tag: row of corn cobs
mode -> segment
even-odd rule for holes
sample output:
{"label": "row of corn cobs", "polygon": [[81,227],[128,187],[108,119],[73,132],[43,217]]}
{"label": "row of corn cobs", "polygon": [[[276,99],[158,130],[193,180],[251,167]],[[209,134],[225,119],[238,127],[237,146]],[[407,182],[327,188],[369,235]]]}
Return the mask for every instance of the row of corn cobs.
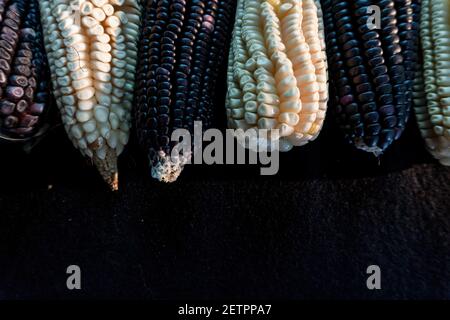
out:
{"label": "row of corn cobs", "polygon": [[278,129],[279,150],[286,151],[316,139],[323,125],[328,107],[348,140],[358,148],[378,155],[384,152],[403,133],[412,108],[430,152],[445,165],[450,165],[450,20],[448,2],[433,0],[208,0],[0,0],[0,133],[2,139],[21,140],[36,136],[42,130],[51,101],[49,95],[50,85],[68,135],[82,154],[90,159],[113,189],[118,189],[117,159],[129,140],[130,128],[134,121],[139,143],[148,154],[152,175],[161,181],[174,182],[192,155],[184,154],[175,159],[171,155],[175,146],[170,137],[175,129],[184,129],[193,134],[195,121],[201,121],[204,130],[214,125],[219,104],[216,95],[217,81],[226,77],[228,85],[226,107],[229,128],[238,129]]}

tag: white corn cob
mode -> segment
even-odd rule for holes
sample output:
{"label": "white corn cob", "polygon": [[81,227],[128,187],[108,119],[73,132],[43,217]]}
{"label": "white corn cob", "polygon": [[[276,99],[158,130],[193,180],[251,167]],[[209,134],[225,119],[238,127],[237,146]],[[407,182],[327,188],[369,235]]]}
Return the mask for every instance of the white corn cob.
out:
{"label": "white corn cob", "polygon": [[317,137],[323,125],[328,101],[327,68],[322,17],[315,0],[272,0],[268,1],[256,0],[239,0],[231,50],[229,56],[227,110],[229,127],[237,129],[279,129],[280,138],[280,151],[289,151],[293,146],[303,145]]}
{"label": "white corn cob", "polygon": [[114,190],[118,190],[118,176],[117,159],[128,142],[133,94],[141,9],[140,0],[40,0],[40,6],[46,49],[51,69],[55,95],[65,128],[74,145],[86,156],[91,159],[103,177]]}
{"label": "white corn cob", "polygon": [[420,83],[416,83],[415,104],[415,111],[421,133],[425,140],[431,154],[436,158],[444,165],[450,165],[450,18],[449,2],[440,0],[422,0],[421,25],[421,41],[423,50],[424,58],[423,72],[425,95],[420,95],[420,91],[421,87]]}
{"label": "white corn cob", "polygon": [[324,66],[323,68],[318,60],[315,64],[317,78],[318,80],[320,89],[319,92],[319,111],[317,119],[318,119],[318,124],[320,128],[314,136],[312,140],[316,139],[319,134],[324,122],[327,109],[329,96],[328,95],[329,91],[328,78],[328,67],[326,50],[325,33],[325,29],[323,19],[323,14],[320,2],[320,0],[314,0],[317,9],[317,13],[319,32],[319,37],[321,49],[322,59]]}

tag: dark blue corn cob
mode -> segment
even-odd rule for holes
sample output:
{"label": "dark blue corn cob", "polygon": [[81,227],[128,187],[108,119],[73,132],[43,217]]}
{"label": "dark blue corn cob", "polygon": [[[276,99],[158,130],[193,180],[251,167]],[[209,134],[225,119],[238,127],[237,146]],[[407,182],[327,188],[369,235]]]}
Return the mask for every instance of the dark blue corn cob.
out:
{"label": "dark blue corn cob", "polygon": [[406,97],[407,101],[407,116],[408,116],[412,105],[413,93],[413,88],[415,73],[420,67],[419,60],[419,23],[414,20],[414,9],[412,0],[395,0],[395,8],[397,12],[398,29],[399,29],[400,46],[402,47],[402,53],[404,60],[405,75],[406,79],[405,83],[407,87]]}
{"label": "dark blue corn cob", "polygon": [[0,0],[0,131],[3,138],[11,140],[29,138],[36,134],[40,128],[47,108],[49,104],[49,76],[48,65],[43,46],[43,41],[37,0],[9,0]]}
{"label": "dark blue corn cob", "polygon": [[190,154],[176,159],[170,158],[174,145],[170,140],[173,131],[177,129],[185,129],[193,135],[194,122],[201,121],[204,130],[212,126],[215,107],[215,91],[216,81],[220,73],[225,72],[224,63],[230,40],[230,35],[236,4],[234,0],[187,1],[183,0],[162,0],[158,1],[146,1],[139,52],[139,62],[137,76],[136,108],[135,113],[139,142],[149,153],[153,177],[168,182],[176,180],[184,164],[189,160]]}
{"label": "dark blue corn cob", "polygon": [[[412,8],[410,0],[383,0],[379,1],[363,0],[351,1],[321,0],[326,33],[327,51],[330,61],[331,95],[335,99],[333,108],[340,128],[344,131],[346,138],[358,148],[379,155],[390,146],[393,141],[399,138],[405,127],[412,99],[413,62],[417,57],[410,53],[414,47],[414,39],[417,35],[417,30],[412,30]],[[373,28],[368,22],[372,13],[367,8],[378,5],[381,15],[381,28]]]}
{"label": "dark blue corn cob", "polygon": [[411,0],[412,16],[412,20],[411,27],[413,31],[413,41],[416,54],[412,54],[413,75],[412,86],[413,84],[412,97],[412,106],[415,107],[424,108],[426,103],[425,100],[424,81],[422,73],[422,59],[420,41],[420,26],[421,18],[420,20],[421,8],[422,0]]}
{"label": "dark blue corn cob", "polygon": [[412,0],[411,6],[413,12],[412,16],[413,20],[412,25],[412,29],[414,32],[414,40],[417,47],[417,55],[412,56],[417,59],[414,63],[413,93],[412,106],[422,108],[426,106],[424,86],[424,81],[422,71],[422,62],[423,58],[421,54],[420,35],[421,11],[422,0]]}

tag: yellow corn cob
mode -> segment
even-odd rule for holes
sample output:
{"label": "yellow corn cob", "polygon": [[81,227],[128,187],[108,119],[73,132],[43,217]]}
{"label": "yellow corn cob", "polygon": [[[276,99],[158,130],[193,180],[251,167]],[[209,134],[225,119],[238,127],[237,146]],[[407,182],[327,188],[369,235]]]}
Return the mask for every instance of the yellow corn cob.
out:
{"label": "yellow corn cob", "polygon": [[227,104],[227,111],[229,127],[244,129],[254,128],[265,129],[278,129],[280,134],[280,151],[289,151],[293,146],[303,145],[317,137],[324,121],[328,98],[326,57],[324,41],[323,22],[315,0],[273,0],[269,1],[255,0],[239,0],[237,14],[229,58]]}
{"label": "yellow corn cob", "polygon": [[92,160],[105,180],[116,190],[118,186],[117,158],[128,141],[134,85],[141,6],[139,0],[41,0],[40,6],[46,49],[52,74],[55,95],[65,128],[74,145],[86,156]]}
{"label": "yellow corn cob", "polygon": [[450,165],[450,19],[450,10],[448,1],[426,0],[422,0],[421,25],[421,39],[424,57],[423,74],[425,95],[420,94],[421,83],[416,83],[415,91],[415,111],[420,130],[425,140],[431,154],[439,160],[443,165]]}

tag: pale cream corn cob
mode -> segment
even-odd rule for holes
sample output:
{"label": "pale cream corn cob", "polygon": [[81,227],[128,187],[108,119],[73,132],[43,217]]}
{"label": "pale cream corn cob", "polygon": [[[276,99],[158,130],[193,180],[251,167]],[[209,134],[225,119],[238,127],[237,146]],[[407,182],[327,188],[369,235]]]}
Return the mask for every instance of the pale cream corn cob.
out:
{"label": "pale cream corn cob", "polygon": [[444,165],[450,165],[450,18],[450,6],[449,1],[422,0],[421,25],[421,40],[424,58],[423,72],[425,96],[419,94],[421,90],[421,85],[416,83],[415,91],[415,111],[421,133],[425,140],[430,153]]}
{"label": "pale cream corn cob", "polygon": [[229,59],[227,105],[227,111],[229,127],[244,129],[254,128],[261,129],[279,129],[280,138],[280,151],[288,151],[294,146],[301,146],[317,137],[322,127],[327,107],[328,96],[326,52],[325,54],[323,21],[315,0],[272,0],[268,1],[256,0],[240,0],[238,4],[237,15]]}
{"label": "pale cream corn cob", "polygon": [[91,159],[105,180],[113,190],[118,190],[118,176],[117,159],[128,142],[130,126],[140,21],[141,4],[139,0],[39,0],[46,48],[51,69],[55,95],[66,131],[73,143],[83,155]]}
{"label": "pale cream corn cob", "polygon": [[[325,34],[325,29],[323,19],[323,13],[321,7],[320,0],[314,0],[315,5],[317,9],[317,14],[319,33],[319,38],[322,58],[315,62],[315,66],[317,79],[319,83],[319,110],[317,118],[317,124],[320,128],[313,137],[312,140],[316,139],[319,134],[324,122],[328,104],[329,97],[328,70],[327,55],[326,51]],[[324,65],[322,68],[322,60]]]}

